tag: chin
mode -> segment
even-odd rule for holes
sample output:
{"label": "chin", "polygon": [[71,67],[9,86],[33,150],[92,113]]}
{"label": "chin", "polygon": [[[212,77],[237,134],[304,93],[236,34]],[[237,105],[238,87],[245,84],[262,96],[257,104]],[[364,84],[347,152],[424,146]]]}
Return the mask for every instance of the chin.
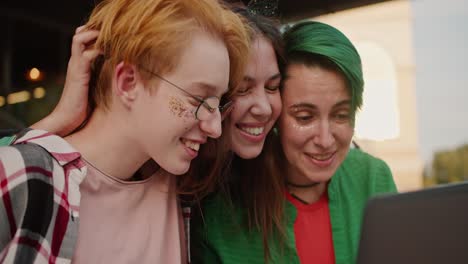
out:
{"label": "chin", "polygon": [[308,178],[313,181],[320,182],[326,182],[330,180],[336,172],[338,170],[334,169],[333,170],[321,171],[317,172],[312,175],[308,175],[310,176]]}
{"label": "chin", "polygon": [[245,159],[253,159],[257,157],[261,154],[262,148],[263,146],[258,149],[256,148],[249,149],[248,147],[247,149],[245,148],[241,151],[234,151],[240,158]]}
{"label": "chin", "polygon": [[171,174],[176,175],[181,175],[187,173],[190,167],[190,163],[186,164],[188,165],[182,164],[179,165],[181,166],[166,166],[162,168],[164,169]]}

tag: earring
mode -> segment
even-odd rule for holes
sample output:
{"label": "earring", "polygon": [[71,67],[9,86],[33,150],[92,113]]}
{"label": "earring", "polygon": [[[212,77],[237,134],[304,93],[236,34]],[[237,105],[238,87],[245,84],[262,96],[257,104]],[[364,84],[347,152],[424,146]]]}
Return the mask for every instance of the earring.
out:
{"label": "earring", "polygon": [[273,132],[277,137],[279,135],[279,131],[277,127],[275,127],[273,128]]}

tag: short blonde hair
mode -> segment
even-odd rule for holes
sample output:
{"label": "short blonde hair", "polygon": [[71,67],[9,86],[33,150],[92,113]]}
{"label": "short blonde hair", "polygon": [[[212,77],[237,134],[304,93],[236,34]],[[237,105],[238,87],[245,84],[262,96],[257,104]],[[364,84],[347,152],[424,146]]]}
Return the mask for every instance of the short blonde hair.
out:
{"label": "short blonde hair", "polygon": [[[198,29],[204,30],[221,39],[224,43],[228,51],[230,63],[230,94],[242,78],[250,47],[249,36],[249,30],[241,18],[215,0],[199,0],[195,1],[181,0],[104,0],[93,11],[86,25],[88,29],[95,29],[101,31],[95,44],[104,54],[104,61],[96,78],[96,84],[90,95],[95,103],[105,108],[109,106],[111,78],[115,66],[122,61],[139,67],[140,65],[160,73],[170,72],[176,65],[183,50],[190,41],[191,33]],[[140,71],[144,79],[149,79],[148,73]]]}

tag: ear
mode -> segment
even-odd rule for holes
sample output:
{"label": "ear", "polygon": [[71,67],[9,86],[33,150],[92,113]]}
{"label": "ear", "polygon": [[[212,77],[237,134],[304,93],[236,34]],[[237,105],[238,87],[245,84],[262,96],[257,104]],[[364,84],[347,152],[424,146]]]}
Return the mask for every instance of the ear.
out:
{"label": "ear", "polygon": [[121,61],[115,68],[114,76],[115,80],[115,84],[113,88],[116,96],[126,107],[130,107],[136,99],[139,91],[141,87],[139,87],[142,82],[139,82],[140,78],[136,67],[131,64],[127,64]]}

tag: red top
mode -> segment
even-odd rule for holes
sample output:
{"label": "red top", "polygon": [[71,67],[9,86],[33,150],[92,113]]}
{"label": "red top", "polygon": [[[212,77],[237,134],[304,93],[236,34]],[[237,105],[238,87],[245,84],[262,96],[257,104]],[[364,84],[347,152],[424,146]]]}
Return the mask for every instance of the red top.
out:
{"label": "red top", "polygon": [[297,253],[301,263],[304,264],[313,263],[330,264],[334,264],[335,262],[333,243],[327,192],[322,195],[318,201],[312,204],[305,204],[292,196],[290,193],[286,192],[286,198],[294,205],[297,210],[297,217],[294,224],[294,230]]}

